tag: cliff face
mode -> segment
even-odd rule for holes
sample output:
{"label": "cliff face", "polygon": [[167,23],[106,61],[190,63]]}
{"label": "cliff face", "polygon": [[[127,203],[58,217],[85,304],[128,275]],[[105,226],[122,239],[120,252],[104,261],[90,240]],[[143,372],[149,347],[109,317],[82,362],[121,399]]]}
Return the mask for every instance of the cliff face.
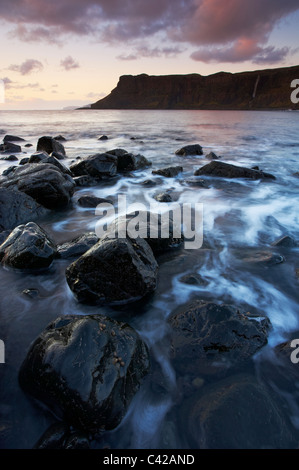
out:
{"label": "cliff face", "polygon": [[144,74],[136,76],[127,75],[121,76],[116,88],[107,96],[91,105],[91,109],[184,109],[251,110],[274,109],[299,109],[299,104],[293,104],[290,97],[293,90],[290,86],[292,81],[299,78],[299,66],[255,71],[234,74],[222,72],[208,76],[202,76],[198,74],[183,75],[151,76]]}

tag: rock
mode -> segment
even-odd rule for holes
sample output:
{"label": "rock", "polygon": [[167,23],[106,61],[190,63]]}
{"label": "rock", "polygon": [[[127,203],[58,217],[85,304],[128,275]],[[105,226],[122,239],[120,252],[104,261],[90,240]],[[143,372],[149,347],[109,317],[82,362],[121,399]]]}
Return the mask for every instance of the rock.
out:
{"label": "rock", "polygon": [[172,355],[176,369],[184,373],[209,374],[225,373],[227,369],[240,366],[246,362],[261,348],[267,344],[267,335],[270,325],[269,319],[263,317],[261,321],[257,321],[247,313],[240,312],[237,308],[226,304],[219,305],[212,302],[194,301],[188,306],[173,314],[169,321],[172,328]]}
{"label": "rock", "polygon": [[49,156],[49,155],[47,152],[43,151],[38,151],[34,153],[29,157],[29,163],[39,163],[46,160]]}
{"label": "rock", "polygon": [[170,194],[165,192],[164,193],[160,193],[154,196],[154,199],[158,201],[158,202],[165,203],[172,202],[172,198]]}
{"label": "rock", "polygon": [[74,181],[77,187],[94,186],[97,182],[95,179],[88,175],[82,175],[84,176],[74,177],[73,176],[73,181]]}
{"label": "rock", "polygon": [[56,248],[54,244],[43,230],[35,222],[30,222],[25,225],[20,225],[14,229],[5,241],[0,247],[0,260],[2,264],[16,269],[31,270],[46,268],[50,266],[56,254]]}
{"label": "rock", "polygon": [[38,155],[34,154],[29,158],[29,162],[27,163],[39,163],[39,162],[44,164],[47,163],[56,166],[61,172],[69,175],[72,176],[70,169],[63,164],[57,159],[53,156],[53,152],[50,157],[49,155],[48,155],[43,152],[39,153],[38,154]]}
{"label": "rock", "polygon": [[121,421],[127,411],[132,399],[140,387],[143,378],[149,370],[149,358],[148,349],[135,330],[125,323],[114,320],[102,315],[63,315],[51,323],[46,328],[32,345],[21,367],[19,374],[19,383],[24,391],[49,406],[56,416],[61,417],[69,424],[90,433],[94,433],[115,428]]}
{"label": "rock", "polygon": [[33,145],[29,143],[28,143],[23,146],[27,148],[33,147]]}
{"label": "rock", "polygon": [[0,231],[13,229],[18,225],[39,219],[48,214],[49,211],[36,202],[33,198],[15,189],[0,188]]}
{"label": "rock", "polygon": [[124,149],[120,148],[117,148],[115,149],[110,150],[106,153],[110,153],[108,154],[113,155],[117,157],[121,157],[129,153]]}
{"label": "rock", "polygon": [[74,176],[79,176],[88,175],[99,180],[115,176],[117,172],[117,157],[113,155],[106,153],[101,154],[96,154],[85,158],[76,162],[69,167]]}
{"label": "rock", "polygon": [[16,168],[12,175],[9,175],[5,177],[0,177],[0,187],[16,189],[30,196],[43,206],[49,209],[55,210],[65,207],[69,204],[75,188],[75,183],[69,175],[63,173],[55,166],[51,164],[41,163],[36,163],[19,167]]}
{"label": "rock", "polygon": [[272,391],[252,376],[248,374],[238,374],[202,388],[183,404],[180,413],[181,424],[185,436],[189,442],[190,448],[211,449],[277,449],[297,447],[297,443],[295,438],[293,428],[285,414],[283,405],[279,398],[274,396]]}
{"label": "rock", "polygon": [[22,292],[22,294],[27,296],[28,297],[32,299],[37,298],[39,296],[39,292],[38,289],[34,289],[30,288],[31,289],[24,289]]}
{"label": "rock", "polygon": [[133,171],[146,168],[152,165],[153,164],[142,155],[134,155],[131,153],[125,153],[125,154],[117,156],[117,171],[121,173]]}
{"label": "rock", "polygon": [[296,247],[297,245],[296,241],[291,237],[286,235],[273,242],[271,245],[274,246],[288,248]]}
{"label": "rock", "polygon": [[62,154],[65,155],[65,150],[63,145],[57,140],[49,136],[44,136],[40,138],[39,139],[37,145],[37,151],[41,150],[47,152],[49,155],[53,152],[57,152]]}
{"label": "rock", "polygon": [[182,276],[179,280],[179,281],[188,285],[206,285],[208,284],[199,274],[195,273],[193,274],[187,274]]}
{"label": "rock", "polygon": [[9,135],[5,135],[4,139],[3,137],[3,142],[23,142],[26,140],[17,136]]}
{"label": "rock", "polygon": [[80,206],[86,208],[95,208],[100,204],[112,204],[112,202],[111,201],[107,199],[94,196],[90,195],[84,195],[79,198],[78,201],[77,201]]}
{"label": "rock", "polygon": [[[10,234],[10,230],[1,231],[1,225],[0,227],[0,245],[4,242],[9,235]],[[0,193],[0,199],[1,197],[1,191]]]}
{"label": "rock", "polygon": [[153,180],[149,179],[142,181],[140,184],[145,187],[153,187],[157,185],[157,182]]}
{"label": "rock", "polygon": [[160,175],[166,177],[173,177],[177,176],[180,172],[183,172],[183,167],[179,166],[174,166],[176,167],[169,167],[152,171],[152,174]]}
{"label": "rock", "polygon": [[81,235],[70,241],[64,243],[57,246],[57,251],[59,256],[64,259],[73,258],[78,258],[82,255],[98,242],[99,238],[97,236],[94,232],[88,232]]}
{"label": "rock", "polygon": [[67,140],[64,136],[60,135],[56,136],[53,138],[58,141],[66,141]]}
{"label": "rock", "polygon": [[120,216],[109,225],[106,234],[108,237],[113,238],[118,235],[119,231],[125,233],[130,230],[133,223],[133,229],[136,223],[139,225],[143,223],[145,225],[142,229],[142,234],[139,233],[140,237],[145,239],[150,246],[155,256],[166,252],[170,250],[174,250],[180,248],[184,241],[184,236],[180,233],[181,226],[177,227],[173,220],[171,213],[163,214],[163,219],[160,214],[139,211],[139,215],[141,219],[140,223],[135,219],[136,215],[135,213],[131,213],[124,216]]}
{"label": "rock", "polygon": [[66,278],[69,286],[75,295],[79,302],[94,304],[124,304],[139,300],[156,289],[158,267],[151,248],[145,240],[141,239],[120,238],[110,239],[105,235],[100,241],[66,269]]}
{"label": "rock", "polygon": [[100,137],[99,137],[98,141],[99,140],[103,141],[108,140],[108,136],[104,135],[103,135]]}
{"label": "rock", "polygon": [[205,156],[205,158],[211,160],[215,160],[219,158],[214,152],[211,152]]}
{"label": "rock", "polygon": [[250,250],[235,251],[236,256],[244,262],[247,263],[264,266],[273,266],[281,263],[285,261],[285,258],[279,254],[268,251],[255,251],[248,249]]}
{"label": "rock", "polygon": [[203,155],[203,151],[201,146],[199,144],[196,144],[192,145],[188,145],[181,148],[176,151],[175,154],[181,156],[185,156],[192,155],[190,156],[197,155]]}
{"label": "rock", "polygon": [[202,179],[197,179],[199,178],[194,179],[190,178],[187,180],[184,181],[188,184],[188,185],[202,188],[207,189],[209,188],[209,185],[208,185],[206,180]]}
{"label": "rock", "polygon": [[23,158],[19,161],[19,165],[24,165],[28,163],[29,161],[29,157],[25,157]]}
{"label": "rock", "polygon": [[79,431],[75,431],[69,426],[66,423],[61,422],[51,425],[41,437],[35,445],[33,449],[89,449],[90,447],[87,435]]}
{"label": "rock", "polygon": [[61,160],[65,159],[65,157],[62,153],[58,152],[54,152],[56,151],[52,152],[50,155],[51,157],[55,157],[57,160]]}
{"label": "rock", "polygon": [[4,144],[0,144],[0,152],[5,153],[20,153],[22,150],[20,146],[12,143],[10,142],[5,142]]}
{"label": "rock", "polygon": [[218,161],[214,161],[198,169],[193,175],[198,176],[204,175],[228,178],[248,178],[256,180],[259,179],[276,179],[275,176],[265,172],[237,166]]}
{"label": "rock", "polygon": [[252,169],[254,170],[258,170],[259,171],[260,170],[259,166],[253,166]]}
{"label": "rock", "polygon": [[12,173],[14,172],[17,167],[15,166],[11,166],[9,167],[2,172],[2,176],[7,176]]}
{"label": "rock", "polygon": [[14,155],[8,155],[10,156],[2,157],[1,156],[0,160],[9,161],[16,161],[19,159]]}

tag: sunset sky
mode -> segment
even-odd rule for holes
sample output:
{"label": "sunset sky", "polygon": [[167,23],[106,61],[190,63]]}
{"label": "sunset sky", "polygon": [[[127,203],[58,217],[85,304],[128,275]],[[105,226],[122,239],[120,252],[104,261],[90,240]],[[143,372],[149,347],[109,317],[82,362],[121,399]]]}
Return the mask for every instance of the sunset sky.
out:
{"label": "sunset sky", "polygon": [[72,105],[77,106],[94,102],[106,95],[116,86],[120,75],[145,73],[153,75],[198,73],[204,75],[222,71],[236,72],[248,70],[299,65],[299,0],[51,0],[0,0],[1,48],[0,77],[5,88],[5,102],[0,104],[0,109],[59,109]]}

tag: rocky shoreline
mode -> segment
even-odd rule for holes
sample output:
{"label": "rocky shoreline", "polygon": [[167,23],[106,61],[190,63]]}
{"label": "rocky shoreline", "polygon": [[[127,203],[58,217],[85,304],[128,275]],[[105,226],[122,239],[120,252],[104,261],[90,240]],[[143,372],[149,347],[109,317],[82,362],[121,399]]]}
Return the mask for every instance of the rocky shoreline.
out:
{"label": "rocky shoreline", "polygon": [[[182,165],[155,169],[150,161],[142,155],[130,153],[123,149],[113,149],[68,162],[62,136],[53,137],[43,136],[38,140],[36,151],[24,159],[21,153],[23,142],[18,136],[5,136],[0,151],[3,159],[15,162],[0,176],[0,261],[3,268],[39,275],[62,259],[70,264],[65,269],[66,282],[78,303],[113,307],[148,302],[159,284],[159,268],[164,254],[170,252],[177,258],[184,238],[175,239],[171,226],[168,239],[151,237],[150,221],[146,229],[147,237],[134,239],[129,236],[123,239],[109,237],[109,231],[129,222],[120,218],[111,223],[105,236],[98,238],[94,232],[85,232],[62,244],[57,242],[44,230],[42,220],[69,208],[78,189],[116,180],[145,168],[151,168],[153,177],[184,178],[184,158],[199,157],[199,167],[193,174],[198,189],[208,186],[209,178],[228,179],[245,178],[253,182],[260,180],[265,184],[274,184],[277,177],[258,168],[247,168],[222,162],[213,151],[206,156],[210,163],[200,166],[200,160],[203,150],[199,144],[182,147],[176,153],[182,160]],[[169,334],[167,338],[170,358],[177,376],[179,386],[173,397],[179,411],[175,417],[185,431],[186,446],[197,448],[238,448],[244,446],[244,437],[248,448],[282,448],[297,447],[299,438],[278,396],[274,395],[265,380],[258,381],[255,376],[253,358],[268,342],[271,323],[262,310],[255,314],[243,311],[238,305],[198,300],[171,313],[168,319]],[[32,344],[19,371],[19,384],[23,391],[51,410],[58,422],[47,431],[36,444],[35,448],[89,448],[93,440],[103,440],[106,431],[117,428],[127,413],[133,399],[145,380],[155,382],[154,359],[148,346],[135,329],[121,319],[100,314],[59,316],[46,327]],[[297,241],[287,235],[272,242],[269,252],[252,252],[247,257],[250,263],[278,264],[283,261],[284,253],[298,246]],[[77,202],[81,207],[91,209],[108,200],[89,195],[81,197]],[[168,193],[158,193],[155,200],[163,204],[172,200]],[[146,180],[142,184],[146,187],[157,182]],[[185,282],[201,282],[199,278]],[[275,352],[285,348],[282,344]],[[158,379],[159,387],[164,382]]]}

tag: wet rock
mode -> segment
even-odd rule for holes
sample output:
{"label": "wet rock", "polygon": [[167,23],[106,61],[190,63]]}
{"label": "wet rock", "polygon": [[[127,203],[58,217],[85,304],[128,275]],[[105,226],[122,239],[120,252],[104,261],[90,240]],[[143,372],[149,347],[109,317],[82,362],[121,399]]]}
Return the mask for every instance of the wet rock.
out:
{"label": "wet rock", "polygon": [[181,231],[181,226],[176,224],[171,214],[163,214],[163,218],[160,214],[140,211],[137,220],[135,213],[131,213],[124,216],[119,217],[109,225],[106,234],[108,237],[112,238],[120,233],[130,232],[137,224],[139,229],[138,233],[139,237],[145,239],[150,246],[155,256],[166,252],[170,250],[175,250],[181,247],[184,242],[184,237]]}
{"label": "wet rock", "polygon": [[120,423],[149,368],[149,356],[147,348],[136,331],[126,324],[101,315],[80,316],[70,315],[65,315],[51,322],[32,345],[21,367],[19,374],[19,382],[23,390],[48,406],[57,416],[62,418],[71,425],[90,433],[113,429]]}
{"label": "wet rock", "polygon": [[175,154],[180,156],[184,156],[203,155],[203,151],[201,146],[199,144],[195,144],[193,145],[188,145],[181,148],[176,151]]}
{"label": "wet rock", "polygon": [[33,198],[21,192],[14,189],[0,188],[0,231],[6,230],[10,230],[23,223],[28,223],[26,222],[37,220],[49,213],[49,211],[36,202]]}
{"label": "wet rock", "polygon": [[165,203],[172,202],[172,198],[170,194],[166,192],[162,193],[160,193],[154,196],[154,199],[158,201],[158,202]]}
{"label": "wet rock", "polygon": [[93,186],[98,183],[97,182],[95,179],[88,175],[82,175],[84,176],[74,177],[73,176],[73,181],[74,181],[77,187],[86,187]]}
{"label": "wet rock", "polygon": [[60,141],[66,141],[67,140],[64,136],[60,135],[58,135],[54,137],[55,140]]}
{"label": "wet rock", "polygon": [[104,141],[108,140],[108,136],[106,135],[102,135],[101,138],[100,136],[98,140],[103,141]]}
{"label": "wet rock", "polygon": [[260,170],[259,166],[253,166],[252,169],[254,170],[258,170],[259,171]]}
{"label": "wet rock", "polygon": [[110,239],[105,235],[100,241],[66,269],[66,278],[69,286],[75,295],[79,302],[94,304],[123,304],[139,300],[156,289],[158,267],[152,251],[150,247],[145,240],[141,239],[119,238]]}
{"label": "wet rock", "polygon": [[84,195],[79,198],[78,201],[77,201],[80,206],[86,208],[95,208],[100,204],[112,204],[111,200],[110,200],[103,198],[98,197],[91,195]]}
{"label": "wet rock", "polygon": [[247,250],[243,250],[240,252],[235,251],[236,256],[244,262],[257,265],[272,266],[279,264],[285,261],[285,258],[279,254],[268,251],[259,251]]}
{"label": "wet rock", "polygon": [[21,225],[15,228],[0,247],[0,260],[2,264],[16,269],[31,270],[45,268],[49,267],[56,255],[56,247],[44,231],[35,222],[30,222],[25,225]]}
{"label": "wet rock", "polygon": [[49,209],[55,210],[65,207],[69,204],[75,188],[75,183],[71,177],[67,174],[62,173],[57,167],[51,164],[43,163],[35,163],[33,164],[17,167],[13,173],[5,177],[0,177],[0,187],[16,189],[30,196],[43,206]]}
{"label": "wet rock", "polygon": [[181,424],[184,430],[184,434],[188,441],[191,448],[210,449],[271,449],[293,448],[297,446],[296,439],[293,433],[293,428],[285,414],[283,405],[279,398],[275,397],[270,389],[249,374],[238,374],[202,388],[189,399],[183,403],[180,414]]}
{"label": "wet rock", "polygon": [[195,273],[193,274],[189,274],[183,275],[180,279],[179,278],[180,282],[190,285],[207,285],[207,281],[204,280],[199,274]]}
{"label": "wet rock", "polygon": [[77,258],[84,254],[87,251],[96,244],[100,240],[94,232],[88,232],[81,235],[70,241],[64,243],[57,246],[57,251],[59,256],[64,259],[73,258]]}
{"label": "wet rock", "polygon": [[282,237],[273,242],[272,245],[273,246],[279,247],[288,248],[296,247],[297,245],[296,241],[291,237],[286,235]]}
{"label": "wet rock", "polygon": [[29,163],[39,163],[45,160],[49,157],[49,154],[47,152],[43,151],[38,151],[34,153],[29,157]]}
{"label": "wet rock", "polygon": [[58,160],[64,160],[65,158],[65,157],[62,153],[58,152],[53,152],[49,155],[52,157],[54,157]]}
{"label": "wet rock", "polygon": [[0,144],[0,152],[5,153],[19,153],[22,151],[21,146],[14,144],[10,142],[6,142],[2,144]]}
{"label": "wet rock", "polygon": [[261,348],[267,344],[267,334],[271,324],[267,318],[263,318],[259,321],[251,317],[249,313],[244,313],[232,306],[223,304],[219,305],[212,302],[195,301],[188,306],[181,309],[170,317],[172,349],[172,355],[176,369],[184,373],[207,374],[225,373],[227,369],[240,366],[246,362]]}
{"label": "wet rock", "polygon": [[197,170],[193,175],[198,176],[204,175],[228,178],[247,178],[256,180],[259,179],[276,179],[275,176],[265,172],[251,169],[245,167],[241,167],[234,165],[218,161],[213,161],[208,164]]}
{"label": "wet rock", "polygon": [[176,167],[171,167],[155,170],[152,171],[152,174],[160,175],[166,177],[174,177],[178,175],[179,173],[183,172],[183,167],[179,166],[174,166]]}
{"label": "wet rock", "polygon": [[106,153],[110,153],[108,154],[113,155],[117,157],[121,157],[127,154],[128,154],[127,150],[121,148],[118,148],[110,150]]}
{"label": "wet rock", "polygon": [[29,161],[29,157],[25,157],[23,158],[19,161],[19,165],[24,165],[28,163]]}
{"label": "wet rock", "polygon": [[185,183],[191,186],[203,188],[208,189],[209,187],[209,186],[206,180],[202,179],[194,178],[190,178],[187,180],[185,180]]}
{"label": "wet rock", "polygon": [[34,446],[34,449],[90,449],[89,441],[87,435],[79,431],[73,430],[70,426],[65,423],[61,422],[61,423],[54,424],[49,427]]}
{"label": "wet rock", "polygon": [[40,138],[39,139],[37,145],[37,151],[44,151],[48,153],[49,155],[53,152],[57,152],[62,154],[65,155],[65,150],[63,144],[62,144],[57,140],[52,137],[48,136],[44,136]]}
{"label": "wet rock", "polygon": [[5,135],[4,139],[3,137],[3,142],[23,142],[26,140],[17,136],[9,135]]}
{"label": "wet rock", "polygon": [[153,187],[157,185],[157,182],[153,180],[149,179],[145,180],[140,183],[142,186],[149,187]]}
{"label": "wet rock", "polygon": [[17,167],[15,166],[11,166],[9,167],[2,172],[2,176],[7,176],[12,173],[14,173],[14,172]]}
{"label": "wet rock", "polygon": [[219,157],[213,152],[211,152],[205,156],[206,159],[213,160],[219,159]]}
{"label": "wet rock", "polygon": [[27,148],[33,147],[33,145],[29,143],[28,143],[23,146]]}
{"label": "wet rock", "polygon": [[125,154],[117,156],[117,171],[121,173],[123,173],[137,170],[146,168],[152,165],[153,164],[142,155],[135,155],[131,153],[125,153]]}
{"label": "wet rock", "polygon": [[53,165],[58,168],[61,172],[69,175],[72,176],[70,169],[63,164],[56,158],[54,157],[52,152],[51,156],[48,155],[43,152],[39,152],[41,153],[34,154],[29,158],[29,162],[27,163],[38,163],[49,164]]}
{"label": "wet rock", "polygon": [[117,171],[117,157],[113,155],[107,153],[98,154],[92,155],[83,159],[79,160],[70,166],[70,169],[74,176],[79,176],[88,175],[99,180],[112,177],[116,175]]}
{"label": "wet rock", "polygon": [[0,160],[9,161],[16,161],[19,159],[14,155],[8,155],[10,156],[2,157],[1,156]]}

